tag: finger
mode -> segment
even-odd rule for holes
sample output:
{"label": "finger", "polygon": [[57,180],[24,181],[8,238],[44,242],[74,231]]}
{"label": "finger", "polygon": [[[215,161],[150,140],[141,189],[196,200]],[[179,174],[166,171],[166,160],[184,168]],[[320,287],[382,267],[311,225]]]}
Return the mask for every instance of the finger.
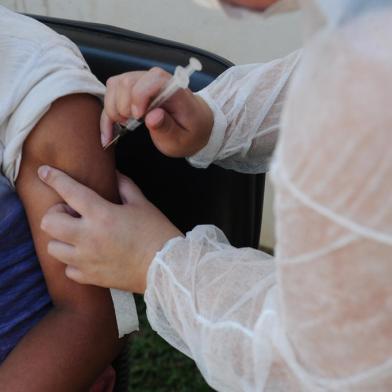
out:
{"label": "finger", "polygon": [[41,166],[38,170],[38,174],[41,180],[49,186],[53,188],[68,205],[81,215],[87,215],[91,212],[93,208],[102,208],[107,202],[93,191],[85,186],[79,183],[60,170],[47,166]]}
{"label": "finger", "polygon": [[112,140],[113,136],[113,122],[108,116],[104,110],[103,109],[100,120],[101,139],[101,143],[103,147]]}
{"label": "finger", "polygon": [[44,216],[41,222],[41,229],[54,239],[61,241],[65,243],[75,245],[81,237],[80,232],[81,234],[81,219],[70,216],[68,213],[62,212],[57,212],[53,209],[47,212]]}
{"label": "finger", "polygon": [[67,214],[76,218],[79,218],[80,216],[77,212],[68,205],[64,203],[59,203],[53,206],[48,209],[46,214],[51,213],[62,213]]}
{"label": "finger", "polygon": [[146,115],[145,119],[145,123],[147,127],[150,131],[164,132],[169,130],[167,126],[168,122],[166,118],[167,113],[163,109],[159,108],[158,108],[151,111]]}
{"label": "finger", "polygon": [[138,81],[146,72],[132,72],[127,74],[124,74],[116,90],[116,110],[122,117],[127,119],[133,116],[132,106],[133,104],[132,98],[133,96],[133,89],[135,85]]}
{"label": "finger", "polygon": [[105,110],[113,115],[112,120],[116,122],[125,122],[132,114],[131,106],[132,104],[132,89],[137,82],[146,71],[136,71],[125,73],[108,79],[107,84],[107,92],[105,98]]}
{"label": "finger", "polygon": [[[113,122],[122,122],[126,120],[125,118],[121,116],[117,109],[117,101],[116,103],[117,96],[118,82],[116,82],[116,78],[110,78],[107,83],[108,88],[105,95],[104,104],[104,110],[108,118]],[[114,80],[111,82],[109,81]]]}
{"label": "finger", "polygon": [[144,196],[140,189],[132,180],[118,172],[117,171],[117,176],[119,191],[120,196],[123,203],[124,204],[128,204],[132,202],[135,202],[137,199],[144,198]]}
{"label": "finger", "polygon": [[85,278],[83,273],[76,267],[70,265],[66,267],[65,272],[66,277],[80,284],[87,284],[87,282]]}
{"label": "finger", "polygon": [[77,261],[76,253],[76,249],[74,246],[55,240],[53,240],[48,243],[47,248],[48,254],[56,259],[61,262],[68,265],[76,265]]}
{"label": "finger", "polygon": [[156,97],[165,85],[172,75],[160,68],[154,67],[140,78],[134,86],[132,90],[132,112],[134,118],[139,118],[143,116],[152,100]]}

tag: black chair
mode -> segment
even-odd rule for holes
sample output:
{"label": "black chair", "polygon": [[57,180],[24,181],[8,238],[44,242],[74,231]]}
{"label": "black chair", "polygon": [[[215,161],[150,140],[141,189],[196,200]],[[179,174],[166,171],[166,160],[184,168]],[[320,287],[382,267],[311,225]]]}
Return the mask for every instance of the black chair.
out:
{"label": "black chair", "polygon": [[[213,165],[206,170],[192,168],[184,159],[170,159],[162,155],[153,145],[146,130],[140,129],[122,138],[116,148],[116,159],[119,170],[133,179],[141,188],[149,199],[154,203],[184,232],[199,224],[214,224],[224,231],[232,244],[239,247],[257,247],[260,233],[265,175],[248,175],[222,169]],[[196,57],[203,63],[203,71],[192,75],[190,88],[194,91],[202,89],[233,64],[220,57],[193,47],[109,26],[44,17],[33,16],[59,33],[68,37],[79,46],[94,74],[104,83],[110,76],[133,70],[145,70],[158,65],[172,73],[176,65],[187,65],[190,56]],[[122,368],[117,387],[117,391],[127,391],[127,352],[125,351],[117,362],[117,369]]]}

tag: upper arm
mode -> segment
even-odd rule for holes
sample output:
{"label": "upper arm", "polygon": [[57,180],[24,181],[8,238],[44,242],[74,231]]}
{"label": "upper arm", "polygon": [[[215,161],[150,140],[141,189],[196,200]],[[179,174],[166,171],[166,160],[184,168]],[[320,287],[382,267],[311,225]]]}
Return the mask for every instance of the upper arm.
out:
{"label": "upper arm", "polygon": [[27,214],[38,256],[47,282],[48,288],[55,306],[75,307],[87,310],[101,306],[105,303],[111,307],[110,297],[107,290],[89,286],[82,286],[67,279],[64,273],[64,265],[47,254],[48,237],[40,228],[40,222],[45,212],[52,206],[62,201],[54,191],[40,181],[37,175],[37,170],[40,165],[47,164],[62,170],[77,180],[93,189],[107,199],[113,201],[117,200],[115,168],[113,154],[102,149],[99,134],[99,121],[101,106],[97,98],[87,95],[72,95],[60,99],[54,103],[49,111],[36,126],[24,143],[22,161],[16,184],[17,191],[24,205]]}

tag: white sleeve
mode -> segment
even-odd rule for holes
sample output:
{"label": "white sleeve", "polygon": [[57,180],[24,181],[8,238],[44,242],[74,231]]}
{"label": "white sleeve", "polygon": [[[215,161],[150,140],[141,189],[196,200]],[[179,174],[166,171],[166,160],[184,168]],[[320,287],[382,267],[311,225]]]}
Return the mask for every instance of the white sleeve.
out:
{"label": "white sleeve", "polygon": [[20,40],[14,42],[22,47],[19,51],[17,48],[5,52],[5,55],[13,56],[14,61],[7,59],[9,69],[0,75],[1,81],[0,85],[6,87],[0,94],[1,102],[10,107],[10,115],[6,122],[1,124],[3,128],[0,137],[4,148],[3,153],[2,170],[13,185],[17,177],[19,169],[23,144],[28,135],[45,113],[49,110],[52,103],[57,99],[64,96],[77,93],[86,93],[94,95],[102,99],[105,92],[105,88],[90,71],[78,49],[74,44],[62,37],[58,36],[50,42],[38,46],[34,43],[29,44]]}
{"label": "white sleeve", "polygon": [[149,319],[152,326],[164,339],[195,360],[204,377],[212,387],[220,391],[377,391],[390,392],[392,384],[392,202],[391,194],[392,174],[392,155],[390,150],[392,111],[385,108],[392,99],[392,66],[390,14],[383,15],[384,25],[376,18],[370,29],[360,28],[325,36],[305,53],[291,86],[282,120],[282,129],[273,168],[276,191],[277,246],[275,259],[253,249],[237,249],[229,245],[222,233],[212,226],[199,226],[182,238],[172,239],[155,257],[149,271],[145,297]]}
{"label": "white sleeve", "polygon": [[198,93],[207,103],[214,113],[214,124],[208,144],[200,151],[187,160],[195,167],[205,168],[213,162],[222,167],[248,173],[258,173],[267,171],[278,135],[280,118],[289,80],[300,56],[300,52],[295,52],[286,57],[264,64],[256,64],[237,66],[230,68],[219,77],[210,85]]}

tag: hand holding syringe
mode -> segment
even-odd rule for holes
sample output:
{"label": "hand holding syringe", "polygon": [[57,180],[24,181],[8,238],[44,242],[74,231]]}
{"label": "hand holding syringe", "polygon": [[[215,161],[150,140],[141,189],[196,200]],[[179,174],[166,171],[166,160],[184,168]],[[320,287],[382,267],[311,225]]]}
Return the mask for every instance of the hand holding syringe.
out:
{"label": "hand holding syringe", "polygon": [[[167,100],[171,97],[180,89],[185,89],[189,86],[190,76],[196,71],[200,71],[202,67],[201,63],[195,58],[190,58],[190,62],[186,67],[178,66],[176,67],[175,72],[172,78],[168,80],[168,81],[156,98],[150,104],[147,109],[146,114],[154,109],[159,107]],[[134,118],[130,118],[123,124],[116,124],[114,127],[115,135],[113,139],[103,147],[106,149],[118,141],[118,139],[127,133],[133,131],[141,125],[144,121],[143,119],[140,121]]]}

